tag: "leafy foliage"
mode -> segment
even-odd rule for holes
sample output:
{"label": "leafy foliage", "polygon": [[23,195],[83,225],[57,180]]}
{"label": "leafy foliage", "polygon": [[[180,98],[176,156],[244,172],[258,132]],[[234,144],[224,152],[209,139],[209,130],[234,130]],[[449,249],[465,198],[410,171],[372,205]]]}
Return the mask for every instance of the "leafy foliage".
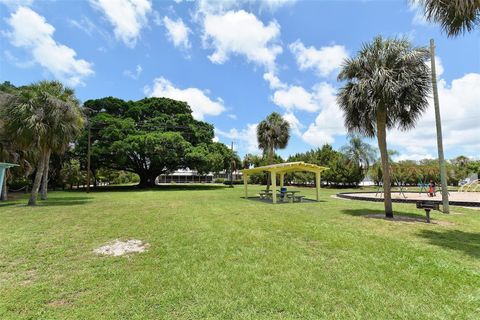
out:
{"label": "leafy foliage", "polygon": [[466,32],[472,31],[476,26],[480,25],[480,0],[421,0],[422,3],[425,9],[425,14],[428,20],[433,21],[440,24],[443,30],[451,37],[457,36]]}
{"label": "leafy foliage", "polygon": [[[200,173],[214,172],[229,168],[231,161],[237,156],[223,144],[212,142],[213,136],[213,126],[205,122],[198,121],[193,118],[191,110],[187,103],[165,98],[147,98],[137,101],[125,101],[111,97],[86,101],[84,105],[90,113],[90,122],[92,138],[92,172],[104,168],[129,171],[140,175],[140,186],[153,186],[157,175],[171,172],[183,168],[197,169]],[[86,130],[78,142],[76,152],[82,158],[86,159],[87,137],[88,133]]]}

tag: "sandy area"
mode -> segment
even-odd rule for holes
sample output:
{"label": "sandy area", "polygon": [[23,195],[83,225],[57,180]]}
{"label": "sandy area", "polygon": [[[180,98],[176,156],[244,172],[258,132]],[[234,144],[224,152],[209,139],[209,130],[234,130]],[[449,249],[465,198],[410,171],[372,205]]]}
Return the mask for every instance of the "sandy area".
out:
{"label": "sandy area", "polygon": [[[437,192],[436,196],[432,197],[426,196],[428,195],[424,193],[412,192],[404,192],[405,197],[397,191],[393,191],[392,194],[392,199],[398,199],[421,200],[435,200],[442,201],[441,193]],[[480,192],[450,192],[449,201],[474,202],[480,203]],[[355,193],[349,195],[360,197],[374,198],[378,198],[383,199],[383,193]]]}

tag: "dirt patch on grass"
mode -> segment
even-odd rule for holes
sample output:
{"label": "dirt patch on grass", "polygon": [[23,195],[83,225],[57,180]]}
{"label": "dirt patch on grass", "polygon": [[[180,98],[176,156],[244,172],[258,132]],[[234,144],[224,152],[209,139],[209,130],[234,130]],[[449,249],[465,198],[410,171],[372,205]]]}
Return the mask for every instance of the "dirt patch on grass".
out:
{"label": "dirt patch on grass", "polygon": [[94,253],[103,255],[116,256],[120,256],[125,255],[131,253],[140,253],[145,251],[149,247],[149,243],[144,243],[140,240],[132,239],[126,241],[122,241],[117,239],[117,240],[93,250]]}
{"label": "dirt patch on grass", "polygon": [[48,303],[47,304],[48,307],[57,308],[61,307],[65,307],[71,305],[72,302],[68,300],[64,299],[59,299],[61,300],[55,300]]}
{"label": "dirt patch on grass", "polygon": [[[419,218],[407,216],[395,215],[394,218],[386,218],[384,214],[370,214],[362,216],[366,218],[382,219],[387,221],[398,222],[420,223],[427,223],[425,218]],[[431,224],[435,224],[445,226],[450,226],[454,224],[450,222],[435,220],[431,219],[430,225]]]}

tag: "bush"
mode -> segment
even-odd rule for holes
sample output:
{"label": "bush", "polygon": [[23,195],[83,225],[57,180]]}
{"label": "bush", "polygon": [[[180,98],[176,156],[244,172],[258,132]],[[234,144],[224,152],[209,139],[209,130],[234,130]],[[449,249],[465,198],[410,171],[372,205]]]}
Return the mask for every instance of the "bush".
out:
{"label": "bush", "polygon": [[23,190],[24,188],[25,187],[30,185],[30,181],[28,179],[24,178],[19,178],[21,179],[16,179],[8,183],[8,189],[11,191],[19,190]]}
{"label": "bush", "polygon": [[226,185],[239,185],[243,184],[243,180],[237,180],[229,181],[231,180],[227,180],[223,182]]}
{"label": "bush", "polygon": [[212,182],[217,183],[224,183],[225,181],[225,179],[223,178],[217,178]]}

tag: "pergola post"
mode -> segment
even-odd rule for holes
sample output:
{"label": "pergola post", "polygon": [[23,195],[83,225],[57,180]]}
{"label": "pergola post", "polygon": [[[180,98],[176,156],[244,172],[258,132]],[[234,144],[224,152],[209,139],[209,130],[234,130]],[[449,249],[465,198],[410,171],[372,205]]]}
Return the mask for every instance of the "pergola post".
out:
{"label": "pergola post", "polygon": [[277,202],[276,185],[276,173],[275,171],[271,171],[271,175],[272,189],[272,202],[275,204]]}
{"label": "pergola post", "polygon": [[316,201],[319,201],[320,182],[320,172],[316,172],[315,174],[316,180]]}
{"label": "pergola post", "polygon": [[280,176],[280,184],[279,182],[281,189],[284,185],[284,179],[285,173],[283,172],[279,174]]}
{"label": "pergola post", "polygon": [[248,199],[248,175],[244,173],[243,175],[244,189],[245,195],[245,199]]}

